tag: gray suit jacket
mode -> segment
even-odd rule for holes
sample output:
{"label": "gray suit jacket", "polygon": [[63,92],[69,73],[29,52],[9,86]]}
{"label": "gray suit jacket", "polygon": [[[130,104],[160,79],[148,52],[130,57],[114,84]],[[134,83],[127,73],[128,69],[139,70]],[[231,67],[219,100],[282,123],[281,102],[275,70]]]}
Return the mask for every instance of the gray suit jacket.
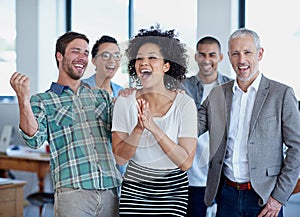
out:
{"label": "gray suit jacket", "polygon": [[[265,205],[270,195],[283,204],[285,204],[294,188],[299,175],[300,161],[300,117],[298,109],[298,103],[291,88],[285,85],[262,76],[256,97],[250,123],[250,130],[248,140],[248,157],[250,176],[250,181],[253,188],[260,197],[259,205]],[[232,96],[232,88],[235,81],[231,81],[213,89],[198,111],[199,135],[209,130],[210,142],[210,157],[209,168],[205,198],[205,203],[210,206],[217,195],[219,187],[223,185],[222,172],[224,157],[226,152],[228,127],[229,127]],[[283,153],[283,142],[288,148],[285,159]]]}

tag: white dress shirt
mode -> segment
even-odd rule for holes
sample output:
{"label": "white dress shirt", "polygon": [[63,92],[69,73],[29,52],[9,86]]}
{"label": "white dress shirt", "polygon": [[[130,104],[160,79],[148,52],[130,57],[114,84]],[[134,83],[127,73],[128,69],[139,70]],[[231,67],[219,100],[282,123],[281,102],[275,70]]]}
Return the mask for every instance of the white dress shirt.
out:
{"label": "white dress shirt", "polygon": [[[208,169],[209,157],[209,133],[207,132],[198,137],[197,142],[197,147],[192,166],[189,170],[187,170],[189,181],[189,185],[192,186],[205,187],[206,185]],[[217,86],[219,82],[215,81],[214,82],[207,84],[203,84],[203,95],[201,103],[205,100],[212,88]]]}
{"label": "white dress shirt", "polygon": [[224,163],[224,175],[229,179],[233,181],[241,183],[250,181],[249,169],[248,162],[248,141],[250,122],[254,103],[261,78],[261,72],[254,81],[248,88],[247,92],[242,91],[235,80],[233,87],[233,95],[231,109],[231,113],[229,130],[228,134],[227,147]]}

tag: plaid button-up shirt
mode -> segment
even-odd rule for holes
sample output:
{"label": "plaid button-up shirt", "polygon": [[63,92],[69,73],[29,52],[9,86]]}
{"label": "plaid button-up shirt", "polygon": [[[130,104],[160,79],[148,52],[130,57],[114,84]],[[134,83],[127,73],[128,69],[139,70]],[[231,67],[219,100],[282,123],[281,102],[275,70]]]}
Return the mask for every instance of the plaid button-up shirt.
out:
{"label": "plaid button-up shirt", "polygon": [[111,128],[113,104],[109,94],[105,91],[97,89],[91,89],[82,83],[76,94],[69,87],[60,85],[56,83],[52,83],[51,88],[47,92],[34,95],[31,98],[31,106],[38,123],[38,130],[34,136],[30,137],[20,130],[22,135],[25,140],[27,145],[32,148],[39,148],[46,140],[50,146],[50,163],[51,173],[55,188],[62,188],[60,187],[91,189],[107,189],[117,187],[121,185],[121,177],[116,167],[116,163],[112,152],[111,141]]}

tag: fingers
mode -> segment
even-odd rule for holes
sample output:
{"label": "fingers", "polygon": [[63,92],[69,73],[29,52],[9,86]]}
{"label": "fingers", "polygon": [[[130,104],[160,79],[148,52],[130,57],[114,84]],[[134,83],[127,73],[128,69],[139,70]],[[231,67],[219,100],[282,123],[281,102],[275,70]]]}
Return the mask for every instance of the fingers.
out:
{"label": "fingers", "polygon": [[14,72],[11,77],[10,79],[10,83],[12,87],[16,78],[19,74],[18,72]]}
{"label": "fingers", "polygon": [[276,200],[272,197],[270,197],[267,203],[264,208],[258,216],[259,217],[277,217],[281,209],[282,205]]}
{"label": "fingers", "polygon": [[141,128],[144,128],[145,127],[143,123],[143,119],[141,115],[139,113],[138,115],[138,126],[139,124]]}
{"label": "fingers", "polygon": [[140,100],[137,100],[137,104],[138,114],[138,125],[139,123],[141,127],[144,128],[143,120],[142,116],[143,117],[142,107],[141,104]]}
{"label": "fingers", "polygon": [[146,105],[147,105],[145,100],[143,99],[138,99],[137,101],[139,106],[139,110],[141,115],[144,115],[144,111],[146,107]]}
{"label": "fingers", "polygon": [[15,72],[11,77],[10,82],[11,86],[23,84],[28,81],[29,83],[29,78],[27,76],[17,72]]}
{"label": "fingers", "polygon": [[263,209],[263,211],[257,216],[260,217],[277,217],[279,213],[279,211],[273,211],[265,209]]}
{"label": "fingers", "polygon": [[181,89],[173,89],[173,91],[177,92],[175,93],[180,93],[185,94],[187,92],[185,90]]}
{"label": "fingers", "polygon": [[259,217],[264,217],[268,211],[265,207],[260,213],[258,216]]}
{"label": "fingers", "polygon": [[147,102],[143,99],[138,99],[137,101],[138,117],[140,122],[143,127],[148,128],[146,127],[150,124],[149,123],[150,118],[149,118],[151,115],[149,109],[149,103]]}
{"label": "fingers", "polygon": [[120,90],[118,95],[120,96],[127,97],[132,94],[135,89],[136,91],[136,88],[126,88],[122,90]]}
{"label": "fingers", "polygon": [[30,81],[28,77],[27,76],[17,72],[16,72],[11,76],[10,81],[11,86],[14,90],[15,91],[18,98],[18,99],[22,100],[26,100],[30,98]]}
{"label": "fingers", "polygon": [[142,117],[143,113],[143,105],[140,98],[139,100],[138,98],[137,102],[137,106],[138,112]]}
{"label": "fingers", "polygon": [[139,99],[137,99],[138,117],[141,125],[148,130],[150,130],[153,125],[153,119],[152,114],[149,108],[150,108],[150,103],[145,100],[141,98]]}

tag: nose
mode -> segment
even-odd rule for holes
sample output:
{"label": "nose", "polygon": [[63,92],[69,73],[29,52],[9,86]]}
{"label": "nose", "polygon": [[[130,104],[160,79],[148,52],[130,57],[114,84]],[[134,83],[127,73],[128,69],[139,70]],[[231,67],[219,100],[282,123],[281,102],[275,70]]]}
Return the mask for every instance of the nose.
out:
{"label": "nose", "polygon": [[116,62],[113,57],[114,56],[110,55],[108,60],[106,61],[109,62]]}
{"label": "nose", "polygon": [[147,58],[141,58],[143,59],[139,60],[139,64],[140,66],[144,65],[148,65],[148,61]]}
{"label": "nose", "polygon": [[89,59],[88,58],[87,54],[83,52],[81,52],[78,54],[78,58],[82,60],[84,59],[85,60]]}
{"label": "nose", "polygon": [[211,61],[211,57],[207,55],[203,57],[203,61],[206,62],[210,62]]}
{"label": "nose", "polygon": [[239,62],[243,63],[245,60],[245,56],[242,52],[239,56]]}

